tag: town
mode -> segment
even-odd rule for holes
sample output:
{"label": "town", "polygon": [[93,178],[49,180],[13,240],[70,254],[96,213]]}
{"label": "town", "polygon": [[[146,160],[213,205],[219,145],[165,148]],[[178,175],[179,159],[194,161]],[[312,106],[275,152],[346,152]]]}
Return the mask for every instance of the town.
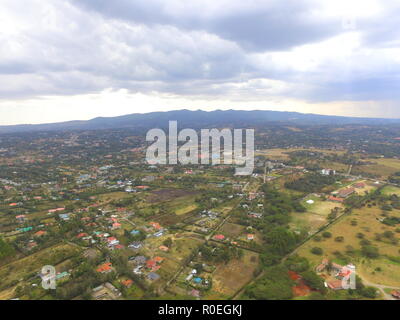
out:
{"label": "town", "polygon": [[[145,133],[124,129],[4,134],[0,136],[1,168],[0,193],[0,299],[59,299],[90,300],[190,299],[203,300],[248,299],[265,300],[380,299],[391,300],[400,298],[400,160],[398,131],[389,128],[332,126],[310,128],[278,126],[273,128],[256,128],[254,170],[250,176],[236,176],[235,165],[222,163],[218,165],[150,164],[146,161]],[[41,269],[46,265],[55,266],[56,290],[43,289]],[[351,137],[352,142],[342,141],[343,131]],[[306,129],[308,138],[300,139]],[[362,139],[371,141],[367,147]],[[346,286],[352,276],[355,281]],[[385,146],[379,143],[386,138]]]}

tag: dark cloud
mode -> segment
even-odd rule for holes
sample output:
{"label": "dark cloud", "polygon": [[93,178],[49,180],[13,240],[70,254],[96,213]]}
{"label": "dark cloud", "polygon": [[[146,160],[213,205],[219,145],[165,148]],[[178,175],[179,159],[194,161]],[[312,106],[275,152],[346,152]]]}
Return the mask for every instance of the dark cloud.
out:
{"label": "dark cloud", "polygon": [[[319,0],[257,1],[222,0],[183,1],[79,0],[32,0],[28,5],[12,0],[5,0],[0,17],[3,27],[0,33],[0,99],[10,99],[48,95],[71,95],[98,92],[105,89],[126,89],[130,92],[151,93],[166,93],[207,99],[223,97],[244,101],[248,99],[295,98],[313,102],[349,100],[359,101],[400,99],[398,75],[400,70],[398,55],[400,32],[398,27],[399,5],[393,1],[376,15],[358,18],[352,31],[342,26],[343,17],[329,13]],[[342,40],[341,36],[352,32],[353,36]]]}
{"label": "dark cloud", "polygon": [[71,0],[74,4],[101,14],[106,17],[114,18],[147,25],[168,25],[187,30],[203,30],[239,44],[245,49],[258,51],[269,50],[286,50],[298,45],[315,42],[332,36],[341,32],[341,18],[327,18],[316,14],[319,2],[307,0],[288,0],[284,2],[277,0],[259,2],[243,1],[241,6],[229,6],[229,2],[223,3],[219,8],[218,14],[206,14],[190,11],[191,6],[189,1],[188,11],[174,9],[174,1],[161,1],[157,0],[139,1],[122,0],[116,1],[100,0],[96,1],[86,0]]}

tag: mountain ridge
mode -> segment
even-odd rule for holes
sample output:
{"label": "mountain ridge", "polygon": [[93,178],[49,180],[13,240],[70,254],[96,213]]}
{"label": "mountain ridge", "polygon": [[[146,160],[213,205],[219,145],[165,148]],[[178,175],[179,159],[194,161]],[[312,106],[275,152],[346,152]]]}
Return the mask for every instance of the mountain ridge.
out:
{"label": "mountain ridge", "polygon": [[166,127],[168,124],[168,120],[177,120],[179,126],[186,126],[195,128],[215,126],[216,127],[225,125],[244,126],[276,123],[277,124],[318,125],[327,125],[331,124],[344,125],[367,125],[400,124],[400,119],[357,117],[352,117],[293,112],[289,111],[253,110],[216,110],[210,111],[181,109],[183,110],[162,111],[146,113],[135,113],[112,117],[98,117],[87,120],[73,120],[54,123],[32,124],[4,125],[0,126],[0,133],[12,133],[36,131],[55,131],[88,130],[126,128],[133,127],[147,129],[157,127]]}

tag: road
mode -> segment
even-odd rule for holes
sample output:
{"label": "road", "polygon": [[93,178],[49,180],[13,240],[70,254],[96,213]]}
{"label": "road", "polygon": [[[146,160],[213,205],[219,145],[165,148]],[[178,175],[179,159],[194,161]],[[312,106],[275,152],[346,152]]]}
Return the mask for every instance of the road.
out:
{"label": "road", "polygon": [[375,287],[381,292],[385,299],[386,300],[398,300],[394,298],[389,294],[384,291],[384,289],[391,289],[400,290],[400,287],[387,286],[374,283],[367,280],[358,274],[357,274],[362,280],[363,284],[367,286],[374,287]]}

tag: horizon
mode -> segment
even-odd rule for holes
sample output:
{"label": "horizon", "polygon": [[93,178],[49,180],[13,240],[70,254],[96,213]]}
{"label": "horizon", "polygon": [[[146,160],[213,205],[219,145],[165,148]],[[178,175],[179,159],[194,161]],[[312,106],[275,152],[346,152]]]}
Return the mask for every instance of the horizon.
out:
{"label": "horizon", "polygon": [[97,119],[112,119],[112,118],[128,116],[138,114],[142,115],[146,114],[157,113],[163,113],[185,111],[196,112],[201,111],[210,113],[218,111],[226,111],[249,112],[268,112],[291,113],[295,113],[303,115],[316,116],[336,117],[347,118],[362,119],[366,119],[393,120],[400,120],[400,118],[371,117],[355,116],[346,116],[330,114],[307,113],[303,112],[291,111],[283,111],[254,109],[245,110],[241,109],[216,109],[210,110],[194,109],[192,110],[184,108],[182,109],[176,109],[161,111],[137,112],[132,113],[113,116],[97,116],[92,118],[86,119],[75,119],[63,121],[53,122],[26,123],[19,123],[15,124],[5,125],[0,124],[0,127],[26,126],[42,125],[51,124],[59,124],[71,122],[82,122],[89,121]]}
{"label": "horizon", "polygon": [[3,45],[0,51],[0,125],[52,123],[123,115],[145,111],[152,112],[182,109],[210,111],[214,109],[257,110],[283,111],[352,117],[385,118],[400,118],[400,83],[397,78],[400,71],[400,32],[396,27],[400,4],[394,0],[382,2],[375,0],[330,1],[304,0],[281,2],[276,0],[243,2],[239,1],[194,1],[184,4],[179,0],[173,0],[166,3],[156,0],[110,3],[106,1],[70,0],[31,1],[27,4],[3,0],[0,13],[2,31],[0,35]]}

